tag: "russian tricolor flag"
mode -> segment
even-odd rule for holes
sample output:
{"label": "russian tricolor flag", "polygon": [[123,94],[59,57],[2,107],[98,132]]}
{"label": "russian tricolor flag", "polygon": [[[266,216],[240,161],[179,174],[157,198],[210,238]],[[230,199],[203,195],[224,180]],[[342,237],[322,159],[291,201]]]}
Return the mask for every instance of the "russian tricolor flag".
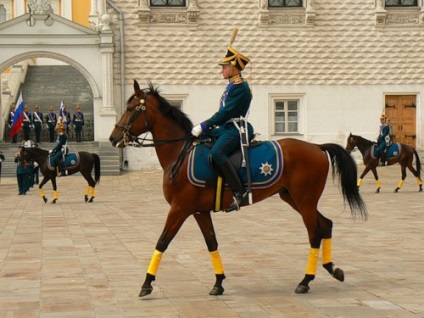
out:
{"label": "russian tricolor flag", "polygon": [[18,99],[16,109],[15,107],[15,112],[11,128],[10,134],[10,138],[13,138],[19,131],[22,127],[22,124],[24,116],[24,104],[22,96],[22,92],[21,92]]}

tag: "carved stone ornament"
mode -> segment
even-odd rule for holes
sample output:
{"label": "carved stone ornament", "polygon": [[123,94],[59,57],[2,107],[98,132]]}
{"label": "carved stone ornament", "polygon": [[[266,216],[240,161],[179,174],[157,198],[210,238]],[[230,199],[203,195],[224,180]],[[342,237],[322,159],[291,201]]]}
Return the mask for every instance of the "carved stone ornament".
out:
{"label": "carved stone ornament", "polygon": [[8,83],[8,79],[4,77],[2,79],[2,92],[5,93],[9,93],[10,91],[10,89]]}
{"label": "carved stone ornament", "polygon": [[53,13],[53,11],[50,0],[28,0],[28,4],[29,10],[31,14],[41,14],[43,15]]}

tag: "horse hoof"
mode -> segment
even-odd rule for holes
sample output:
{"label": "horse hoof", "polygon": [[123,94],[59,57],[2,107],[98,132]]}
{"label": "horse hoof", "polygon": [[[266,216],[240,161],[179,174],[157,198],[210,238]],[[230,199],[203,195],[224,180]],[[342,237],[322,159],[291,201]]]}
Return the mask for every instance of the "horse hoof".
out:
{"label": "horse hoof", "polygon": [[86,203],[87,201],[88,203],[88,196],[86,194],[84,198]]}
{"label": "horse hoof", "polygon": [[306,286],[299,284],[295,290],[295,293],[298,294],[303,294],[308,293],[308,292],[310,288],[309,286]]}
{"label": "horse hoof", "polygon": [[333,277],[342,282],[344,281],[344,273],[342,269],[338,268],[337,267],[334,271]]}
{"label": "horse hoof", "polygon": [[380,193],[380,188],[377,188],[375,192],[376,193]]}
{"label": "horse hoof", "polygon": [[92,203],[94,201],[94,197],[91,197],[89,201],[87,202]]}
{"label": "horse hoof", "polygon": [[420,186],[419,192],[423,192],[422,186],[421,188]]}
{"label": "horse hoof", "polygon": [[394,191],[394,193],[398,193],[398,192],[400,188],[396,188]]}
{"label": "horse hoof", "polygon": [[142,287],[142,288],[139,294],[139,297],[143,297],[151,294],[153,289],[153,287]]}
{"label": "horse hoof", "polygon": [[46,202],[48,201],[46,197],[43,197],[43,198],[44,203],[48,203]]}
{"label": "horse hoof", "polygon": [[57,199],[53,199],[55,200],[52,200],[51,204],[56,204]]}
{"label": "horse hoof", "polygon": [[213,295],[215,296],[222,295],[224,293],[224,289],[225,288],[221,287],[214,286],[212,290],[209,293],[209,295]]}

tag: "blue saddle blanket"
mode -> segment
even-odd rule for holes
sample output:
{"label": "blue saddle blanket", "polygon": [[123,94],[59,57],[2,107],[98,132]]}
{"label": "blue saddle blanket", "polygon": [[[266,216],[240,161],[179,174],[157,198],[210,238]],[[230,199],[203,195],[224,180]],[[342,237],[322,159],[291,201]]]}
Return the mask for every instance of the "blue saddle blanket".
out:
{"label": "blue saddle blanket", "polygon": [[[281,146],[275,141],[266,141],[257,146],[249,147],[249,154],[251,177],[251,184],[252,188],[265,188],[273,185],[281,177],[283,170],[283,156]],[[198,145],[190,154],[188,164],[188,177],[191,183],[197,186],[206,187],[210,180],[216,180],[218,175],[214,170],[209,160],[210,148],[203,145]],[[239,173],[241,180],[244,184],[247,184],[247,172],[246,168],[240,168]]]}
{"label": "blue saddle blanket", "polygon": [[[402,148],[400,144],[398,143],[394,143],[387,147],[387,153],[386,160],[398,157],[401,153],[402,152]],[[372,156],[374,159],[378,158],[378,150],[379,152],[377,145],[373,145],[371,151]]]}
{"label": "blue saddle blanket", "polygon": [[[80,157],[78,152],[74,152],[76,153],[69,153],[69,154],[65,156],[65,169],[68,169],[78,165],[80,161]],[[50,155],[49,157],[49,167],[52,171],[54,168],[52,167],[55,167],[55,162],[54,164],[53,159]]]}

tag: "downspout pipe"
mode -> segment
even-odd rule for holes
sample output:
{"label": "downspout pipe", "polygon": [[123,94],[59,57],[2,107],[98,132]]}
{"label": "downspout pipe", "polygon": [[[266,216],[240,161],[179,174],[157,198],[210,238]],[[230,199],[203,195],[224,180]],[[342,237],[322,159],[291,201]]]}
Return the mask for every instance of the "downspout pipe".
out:
{"label": "downspout pipe", "polygon": [[[121,106],[119,110],[118,116],[121,117],[125,106],[125,50],[124,42],[125,44],[124,33],[124,14],[122,10],[111,0],[106,0],[107,4],[114,10],[118,13],[119,17],[120,33],[120,80],[121,102]],[[122,170],[127,170],[128,162],[126,156],[126,152],[127,151],[123,150],[123,155]]]}

